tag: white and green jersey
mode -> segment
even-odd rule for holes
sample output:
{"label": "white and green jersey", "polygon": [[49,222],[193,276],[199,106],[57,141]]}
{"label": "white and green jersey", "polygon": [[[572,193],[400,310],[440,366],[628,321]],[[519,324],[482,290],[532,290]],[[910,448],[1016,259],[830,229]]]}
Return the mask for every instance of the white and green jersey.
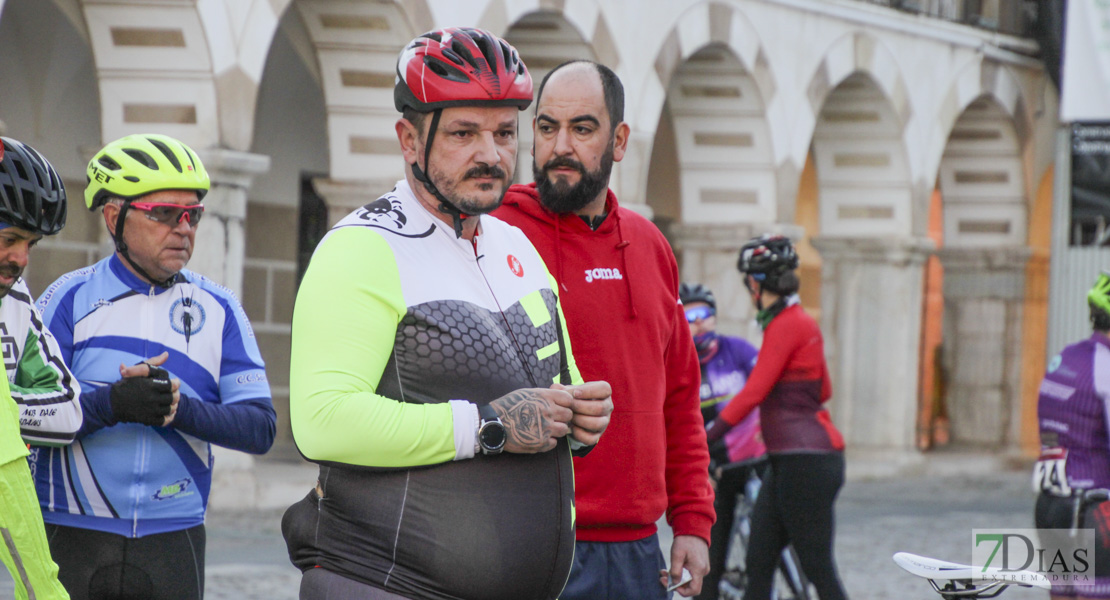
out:
{"label": "white and green jersey", "polygon": [[537,252],[521,231],[489,216],[482,216],[475,242],[457,238],[451,226],[426,211],[402,180],[393,191],[342,219],[318,245],[298,293],[293,320],[290,380],[290,417],[295,440],[304,457],[321,464],[320,483],[325,495],[310,539],[287,539],[299,567],[321,566],[346,577],[420,600],[556,598],[567,580],[574,544],[572,454],[564,438],[553,451],[537,454],[474,455],[477,407],[518,389],[582,382],[568,347],[554,282]]}
{"label": "white and green jersey", "polygon": [[[7,295],[0,299],[0,344],[12,398],[16,406],[21,437],[26,443],[51,446],[63,446],[72,442],[82,423],[82,414],[79,399],[79,385],[64,362],[55,338],[44,325],[42,317],[33,303],[24,280],[20,278]],[[0,464],[12,458],[5,453],[0,453]],[[6,398],[0,398],[0,402],[7,402]]]}

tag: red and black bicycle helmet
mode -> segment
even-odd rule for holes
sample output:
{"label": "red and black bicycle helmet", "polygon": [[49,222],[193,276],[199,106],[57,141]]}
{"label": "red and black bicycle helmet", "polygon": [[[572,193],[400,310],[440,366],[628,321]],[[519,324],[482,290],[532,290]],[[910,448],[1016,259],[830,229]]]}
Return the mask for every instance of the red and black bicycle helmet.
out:
{"label": "red and black bicycle helmet", "polygon": [[19,141],[5,137],[0,137],[0,222],[43,235],[52,235],[57,233],[65,226],[67,214],[67,198],[62,179],[49,161],[33,148]]}
{"label": "red and black bicycle helmet", "polygon": [[451,27],[427,32],[411,41],[401,53],[398,60],[394,94],[395,106],[399,112],[407,106],[419,112],[431,112],[438,109],[459,106],[515,106],[522,110],[531,104],[533,91],[532,78],[515,48],[502,39],[482,29],[459,27]]}

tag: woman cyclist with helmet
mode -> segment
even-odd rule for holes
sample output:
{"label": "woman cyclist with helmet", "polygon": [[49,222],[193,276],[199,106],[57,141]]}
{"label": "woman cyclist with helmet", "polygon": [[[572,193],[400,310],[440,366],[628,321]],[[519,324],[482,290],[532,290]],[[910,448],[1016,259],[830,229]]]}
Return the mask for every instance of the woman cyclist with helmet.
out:
{"label": "woman cyclist with helmet", "polygon": [[1106,402],[1110,397],[1110,273],[1103,271],[1087,295],[1092,335],[1067,347],[1050,362],[1040,388],[1038,403],[1041,454],[1034,471],[1033,485],[1038,493],[1035,509],[1035,521],[1037,529],[1058,529],[1093,528],[1095,532],[1094,585],[1072,586],[1053,581],[1052,598],[1110,598],[1110,502],[1105,501],[1106,495],[1092,501],[1091,496],[1110,490],[1110,411]]}
{"label": "woman cyclist with helmet", "polygon": [[822,600],[840,600],[847,597],[838,575],[833,554],[834,502],[844,479],[843,440],[822,405],[831,397],[831,385],[823,351],[823,341],[817,322],[803,311],[797,293],[800,284],[796,271],[798,258],[793,244],[784,236],[768,234],[750,241],[741,248],[738,265],[765,334],[757,362],[744,388],[733,398],[709,428],[710,443],[724,436],[725,432],[759,406],[762,431],[769,458],[769,467],[753,512],[751,537],[747,557],[748,584],[744,596],[745,600],[762,600],[770,598],[773,574],[784,546],[792,543],[804,571]]}
{"label": "woman cyclist with helmet", "polygon": [[[710,423],[745,384],[755,363],[758,350],[744,339],[720,334],[716,331],[716,299],[711,290],[702,284],[681,283],[679,293],[701,365],[701,387],[702,415],[706,423]],[[751,469],[763,464],[758,460],[765,452],[759,425],[758,407],[720,439],[710,445],[710,471],[716,490],[714,505],[717,517],[711,530],[710,571],[704,578],[698,600],[715,600],[718,596],[718,586],[725,567],[737,498],[751,475]],[[721,468],[732,463],[744,463],[751,468]]]}
{"label": "woman cyclist with helmet", "polygon": [[56,234],[65,224],[67,211],[64,185],[52,165],[34,149],[13,139],[0,136],[0,323],[4,323],[8,372],[0,380],[0,540],[0,557],[15,582],[15,598],[61,599],[69,597],[58,579],[58,568],[52,559],[26,456],[30,453],[27,444],[62,446],[72,441],[82,421],[76,381],[60,357],[57,342],[44,326],[21,275],[31,248],[42,236]]}

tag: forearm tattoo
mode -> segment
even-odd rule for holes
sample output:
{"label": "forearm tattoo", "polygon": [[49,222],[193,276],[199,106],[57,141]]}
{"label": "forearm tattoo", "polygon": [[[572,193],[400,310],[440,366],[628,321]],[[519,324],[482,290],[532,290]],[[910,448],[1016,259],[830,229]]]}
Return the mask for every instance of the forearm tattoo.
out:
{"label": "forearm tattoo", "polygon": [[543,450],[546,442],[553,435],[551,428],[553,422],[543,414],[546,401],[538,394],[528,390],[517,390],[506,395],[499,399],[499,404],[506,410],[502,420],[506,430],[509,442],[520,446],[524,449],[534,451]]}

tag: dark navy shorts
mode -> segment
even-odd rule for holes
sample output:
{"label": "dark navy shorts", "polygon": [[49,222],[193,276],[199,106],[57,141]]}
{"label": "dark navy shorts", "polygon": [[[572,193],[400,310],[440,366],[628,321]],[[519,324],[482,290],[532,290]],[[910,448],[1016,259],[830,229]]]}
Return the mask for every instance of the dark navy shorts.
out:
{"label": "dark navy shorts", "polygon": [[667,568],[659,543],[658,535],[654,534],[641,540],[629,542],[576,542],[573,562],[568,582],[559,600],[669,600],[672,596],[660,583],[659,571]]}

